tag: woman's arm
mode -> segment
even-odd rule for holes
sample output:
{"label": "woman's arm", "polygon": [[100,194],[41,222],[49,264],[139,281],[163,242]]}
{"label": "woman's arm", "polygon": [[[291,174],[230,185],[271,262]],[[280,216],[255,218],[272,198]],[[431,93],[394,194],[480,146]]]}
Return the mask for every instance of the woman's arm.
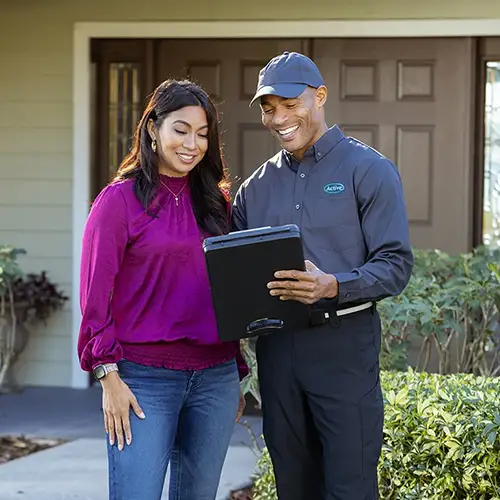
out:
{"label": "woman's arm", "polygon": [[110,185],[103,189],[94,202],[85,227],[82,244],[80,279],[80,303],[82,318],[78,344],[78,353],[82,369],[89,372],[98,364],[118,362],[122,357],[122,349],[115,336],[114,324],[111,312],[111,300],[115,278],[122,262],[128,240],[128,230],[125,201],[120,185]]}

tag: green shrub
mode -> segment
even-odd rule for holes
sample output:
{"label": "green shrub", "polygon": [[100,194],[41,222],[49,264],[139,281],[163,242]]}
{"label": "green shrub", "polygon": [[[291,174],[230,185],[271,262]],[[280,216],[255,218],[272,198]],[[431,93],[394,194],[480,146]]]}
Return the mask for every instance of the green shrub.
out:
{"label": "green shrub", "polygon": [[[380,500],[500,500],[500,379],[480,377],[468,374],[445,375],[410,372],[381,372],[385,403],[384,442],[379,467]],[[274,478],[268,452],[264,449],[258,463],[258,477],[255,484],[254,500],[276,500]]]}
{"label": "green shrub", "polygon": [[[438,359],[433,370],[443,374],[459,372],[488,376],[500,374],[500,330],[498,321],[500,309],[500,250],[489,250],[483,247],[466,254],[450,255],[438,250],[414,250],[415,264],[409,284],[401,295],[381,301],[377,306],[382,320],[382,341],[380,361],[383,369],[405,369],[410,365],[419,370],[430,371],[429,363],[433,354]],[[411,346],[417,346],[421,353],[413,360],[409,360],[408,355]]]}

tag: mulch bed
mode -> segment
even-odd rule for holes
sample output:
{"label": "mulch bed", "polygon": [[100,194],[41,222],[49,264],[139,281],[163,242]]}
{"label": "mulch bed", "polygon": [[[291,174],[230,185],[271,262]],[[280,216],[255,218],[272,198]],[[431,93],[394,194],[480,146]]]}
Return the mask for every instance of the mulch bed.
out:
{"label": "mulch bed", "polygon": [[253,487],[250,483],[250,485],[240,488],[242,489],[235,490],[231,492],[228,498],[228,500],[252,500],[253,496]]}
{"label": "mulch bed", "polygon": [[40,451],[56,446],[64,442],[63,440],[34,438],[27,438],[23,436],[0,436],[0,465],[5,463],[31,454]]}

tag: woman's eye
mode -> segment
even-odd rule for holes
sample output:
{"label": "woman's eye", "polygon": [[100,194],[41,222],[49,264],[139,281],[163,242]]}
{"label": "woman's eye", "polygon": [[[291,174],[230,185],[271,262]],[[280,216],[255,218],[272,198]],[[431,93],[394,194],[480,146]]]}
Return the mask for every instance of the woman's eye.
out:
{"label": "woman's eye", "polygon": [[186,133],[185,131],[174,129],[176,133],[183,135],[187,134]]}

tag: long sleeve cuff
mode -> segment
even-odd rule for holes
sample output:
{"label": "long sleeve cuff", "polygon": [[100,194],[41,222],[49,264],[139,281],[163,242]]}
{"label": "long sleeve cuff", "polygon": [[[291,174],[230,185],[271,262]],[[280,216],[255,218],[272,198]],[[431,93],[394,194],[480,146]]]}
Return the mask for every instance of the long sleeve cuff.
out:
{"label": "long sleeve cuff", "polygon": [[335,274],[339,287],[337,298],[337,304],[340,305],[350,302],[361,300],[363,299],[362,286],[364,284],[361,274],[353,272],[349,273],[341,273]]}

